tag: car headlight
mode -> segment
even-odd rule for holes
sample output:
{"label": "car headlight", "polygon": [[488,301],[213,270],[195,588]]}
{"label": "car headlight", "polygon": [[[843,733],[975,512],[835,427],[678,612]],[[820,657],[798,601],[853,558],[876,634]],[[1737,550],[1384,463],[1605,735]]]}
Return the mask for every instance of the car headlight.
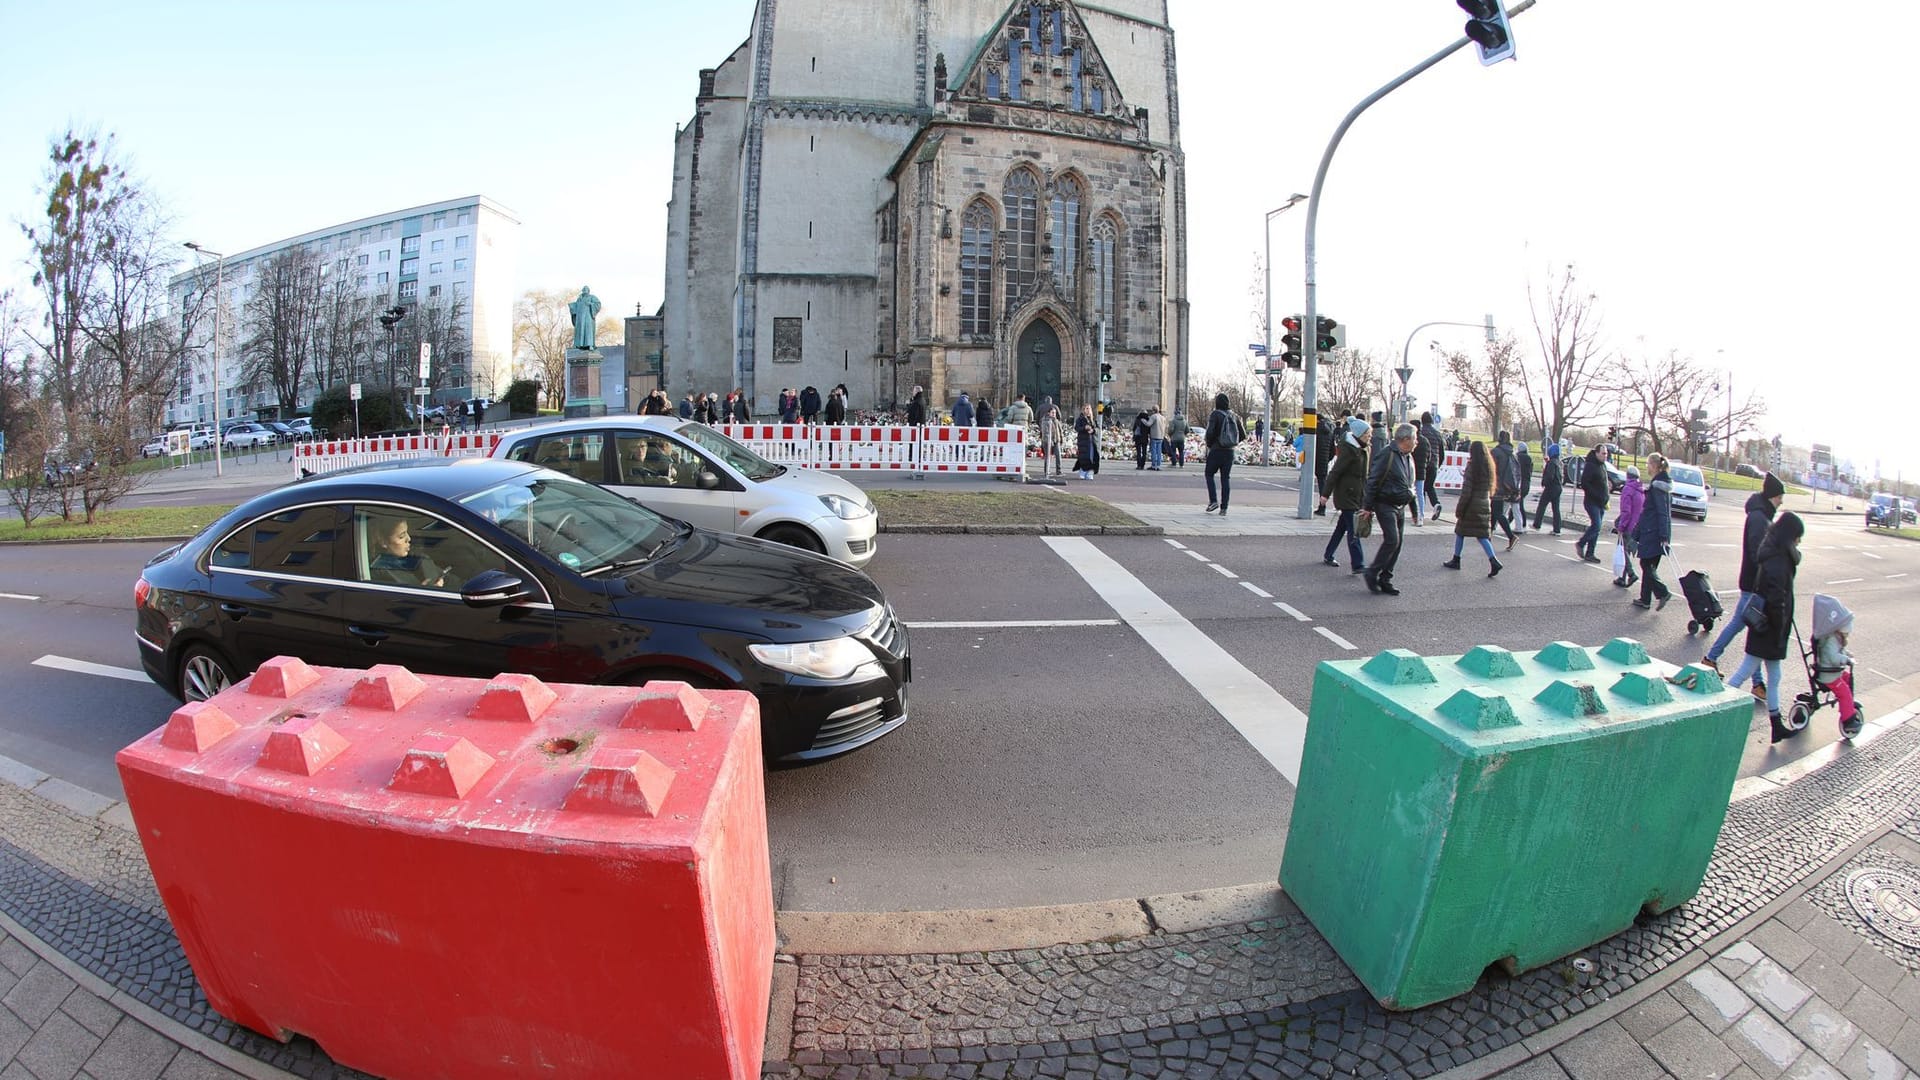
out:
{"label": "car headlight", "polygon": [[791,644],[750,644],[749,651],[756,659],[774,668],[791,673],[815,678],[831,680],[845,679],[862,666],[876,661],[875,656],[867,647],[849,636],[829,640]]}
{"label": "car headlight", "polygon": [[852,520],[871,514],[873,509],[871,502],[858,502],[837,494],[826,494],[818,496],[823,504],[833,513],[841,519]]}

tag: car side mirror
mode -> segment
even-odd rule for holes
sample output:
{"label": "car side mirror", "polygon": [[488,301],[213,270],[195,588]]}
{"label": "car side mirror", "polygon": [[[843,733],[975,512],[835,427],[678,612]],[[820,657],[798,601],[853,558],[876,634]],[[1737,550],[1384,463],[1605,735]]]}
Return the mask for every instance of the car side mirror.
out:
{"label": "car side mirror", "polygon": [[696,486],[702,490],[714,490],[721,486],[720,478],[712,471],[703,469],[696,476]]}
{"label": "car side mirror", "polygon": [[531,591],[519,577],[502,570],[489,570],[477,575],[468,581],[461,589],[461,598],[469,607],[480,608],[500,607],[527,599],[532,595]]}

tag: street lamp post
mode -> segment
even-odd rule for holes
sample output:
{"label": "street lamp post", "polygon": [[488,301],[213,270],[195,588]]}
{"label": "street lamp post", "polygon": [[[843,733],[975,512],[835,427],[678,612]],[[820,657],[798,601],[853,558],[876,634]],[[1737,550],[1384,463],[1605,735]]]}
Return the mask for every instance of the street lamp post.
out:
{"label": "street lamp post", "polygon": [[[1273,218],[1305,200],[1307,196],[1297,192],[1289,196],[1283,205],[1266,213],[1263,228],[1265,247],[1264,267],[1265,285],[1265,296],[1263,312],[1265,327],[1265,365],[1268,370],[1272,369],[1274,359],[1272,327],[1273,321],[1271,251],[1271,222]],[[1270,463],[1270,437],[1272,429],[1272,399],[1270,393],[1264,395],[1266,402],[1263,414],[1265,418],[1265,429],[1269,437],[1263,437],[1261,445],[1261,465],[1267,467]],[[1263,379],[1262,386],[1263,390],[1269,385],[1270,376]]]}
{"label": "street lamp post", "polygon": [[224,433],[221,427],[222,398],[221,367],[224,359],[221,349],[221,310],[224,305],[223,282],[224,255],[207,249],[196,243],[189,241],[184,246],[202,256],[210,256],[216,258],[216,281],[214,303],[213,363],[214,431],[213,444],[217,478],[223,475],[223,449]]}
{"label": "street lamp post", "polygon": [[[1483,324],[1441,320],[1425,322],[1415,327],[1409,334],[1403,347],[1403,361],[1399,371],[1407,373],[1400,376],[1403,384],[1402,401],[1403,414],[1398,418],[1402,421],[1408,420],[1408,416],[1404,414],[1406,393],[1406,384],[1411,375],[1410,354],[1411,343],[1421,330],[1435,326],[1449,326],[1479,328],[1485,327],[1491,341],[1493,325],[1489,315]],[[1439,389],[1439,366],[1436,362],[1436,406]],[[1438,343],[1433,341],[1432,345],[1437,349]]]}

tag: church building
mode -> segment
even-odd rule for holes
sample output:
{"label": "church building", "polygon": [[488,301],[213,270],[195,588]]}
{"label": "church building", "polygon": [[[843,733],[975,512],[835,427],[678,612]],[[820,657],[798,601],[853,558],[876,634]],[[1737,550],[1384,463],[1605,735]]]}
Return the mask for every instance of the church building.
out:
{"label": "church building", "polygon": [[1103,399],[1122,412],[1151,404],[1180,409],[1188,375],[1184,160],[1180,145],[1174,41],[1163,0],[758,0],[748,39],[717,67],[702,71],[693,121],[678,132],[667,238],[663,375],[670,396],[743,388],[757,418],[771,415],[780,389],[847,385],[853,410],[903,406],[917,384],[937,409],[964,391],[1003,407],[1014,393],[1053,397],[1067,414]]}

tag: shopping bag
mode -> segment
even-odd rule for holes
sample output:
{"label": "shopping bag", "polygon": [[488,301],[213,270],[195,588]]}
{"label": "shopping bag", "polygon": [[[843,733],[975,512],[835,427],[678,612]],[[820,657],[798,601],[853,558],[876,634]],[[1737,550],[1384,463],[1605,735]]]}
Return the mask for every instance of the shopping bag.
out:
{"label": "shopping bag", "polygon": [[1364,540],[1371,536],[1373,529],[1373,515],[1362,515],[1356,515],[1356,522],[1354,526],[1354,534],[1359,538]]}
{"label": "shopping bag", "polygon": [[1617,542],[1612,556],[1612,569],[1616,578],[1624,577],[1627,569],[1627,559],[1623,543]]}

